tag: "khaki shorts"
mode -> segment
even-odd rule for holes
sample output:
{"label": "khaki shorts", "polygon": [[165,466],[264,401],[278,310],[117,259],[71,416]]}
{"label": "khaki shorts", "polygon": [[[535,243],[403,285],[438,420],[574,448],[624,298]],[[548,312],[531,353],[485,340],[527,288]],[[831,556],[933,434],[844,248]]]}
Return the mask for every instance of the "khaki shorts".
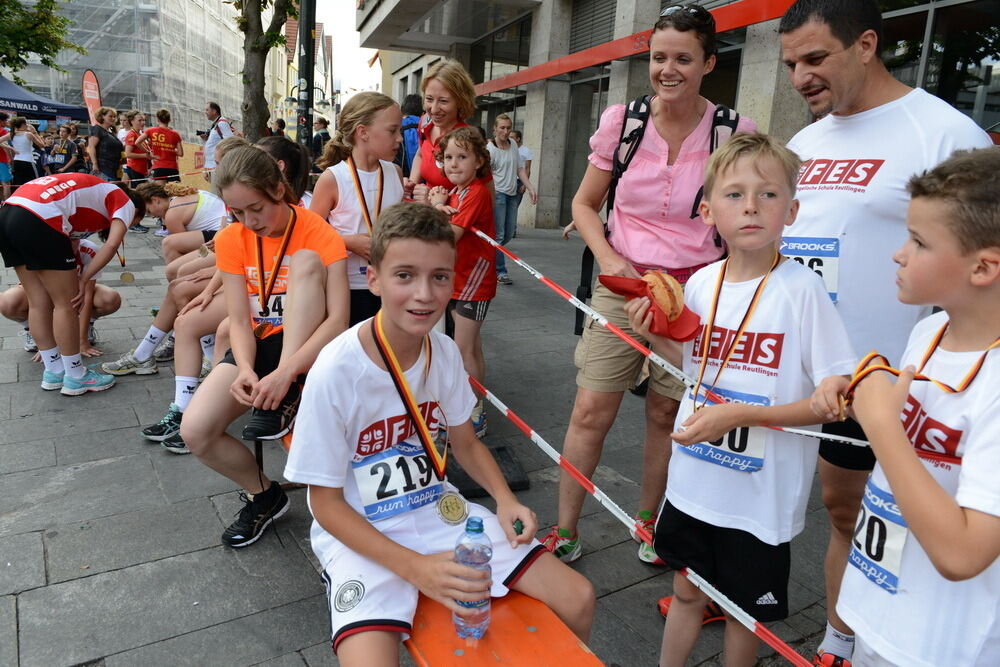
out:
{"label": "khaki shorts", "polygon": [[[644,356],[618,337],[588,317],[582,336],[575,350],[574,361],[578,369],[577,384],[581,388],[602,392],[620,392],[634,387],[644,360]],[[641,343],[647,342],[631,329],[623,309],[625,298],[615,294],[598,282],[595,287],[591,304],[594,309]],[[650,387],[660,395],[678,400],[682,398],[685,385],[655,364],[650,364]]]}

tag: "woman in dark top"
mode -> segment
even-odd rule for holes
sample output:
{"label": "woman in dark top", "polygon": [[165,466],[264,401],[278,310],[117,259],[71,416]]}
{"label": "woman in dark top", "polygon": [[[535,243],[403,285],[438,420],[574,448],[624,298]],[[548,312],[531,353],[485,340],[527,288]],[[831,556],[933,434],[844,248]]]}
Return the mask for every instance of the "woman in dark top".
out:
{"label": "woman in dark top", "polygon": [[107,107],[100,107],[95,114],[97,124],[91,126],[87,147],[87,151],[91,159],[92,173],[109,181],[119,180],[119,174],[124,146],[113,131],[113,127],[117,117],[117,113],[114,109]]}

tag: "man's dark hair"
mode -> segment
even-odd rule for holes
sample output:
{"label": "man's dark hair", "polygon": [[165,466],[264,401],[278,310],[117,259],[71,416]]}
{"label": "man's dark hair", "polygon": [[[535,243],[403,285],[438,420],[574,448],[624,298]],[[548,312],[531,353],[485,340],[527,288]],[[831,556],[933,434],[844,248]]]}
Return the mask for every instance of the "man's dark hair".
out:
{"label": "man's dark hair", "polygon": [[778,30],[782,34],[794,31],[811,21],[815,21],[826,24],[834,37],[838,39],[845,48],[855,43],[865,30],[873,30],[877,37],[877,49],[881,50],[883,46],[883,28],[881,11],[876,0],[797,0],[786,12],[781,19]]}
{"label": "man's dark hair", "polygon": [[3,122],[8,120],[10,115],[5,112],[0,112],[0,122]]}
{"label": "man's dark hair", "polygon": [[423,108],[421,96],[417,94],[408,94],[404,99],[401,105],[401,111],[404,116],[412,115],[419,116],[423,115]]}
{"label": "man's dark hair", "polygon": [[280,118],[279,118],[275,120],[275,122],[276,127],[280,130],[285,130],[286,128],[286,123],[284,119]]}
{"label": "man's dark hair", "polygon": [[218,103],[210,101],[207,105],[217,113],[217,115],[221,116],[221,109]]}

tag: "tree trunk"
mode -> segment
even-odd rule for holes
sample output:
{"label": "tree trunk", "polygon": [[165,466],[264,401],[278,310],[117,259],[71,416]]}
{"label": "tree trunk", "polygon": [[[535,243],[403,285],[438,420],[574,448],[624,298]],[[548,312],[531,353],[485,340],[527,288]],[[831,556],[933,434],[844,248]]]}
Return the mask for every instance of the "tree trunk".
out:
{"label": "tree trunk", "polygon": [[[247,45],[243,48],[245,53],[243,76],[243,102],[241,106],[244,126],[243,131],[246,137],[253,144],[265,135],[265,131],[270,115],[267,100],[264,92],[267,51],[261,51]],[[247,43],[251,41],[251,35],[247,34]]]}

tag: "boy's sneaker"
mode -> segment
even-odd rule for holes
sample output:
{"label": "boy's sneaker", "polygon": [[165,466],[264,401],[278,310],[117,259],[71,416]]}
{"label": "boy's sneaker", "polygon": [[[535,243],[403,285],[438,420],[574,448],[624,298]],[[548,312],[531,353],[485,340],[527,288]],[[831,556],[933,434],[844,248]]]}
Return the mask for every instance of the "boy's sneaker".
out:
{"label": "boy's sneaker", "polygon": [[513,281],[512,280],[507,273],[498,274],[497,280],[499,284],[506,285],[512,285]]}
{"label": "boy's sneaker", "polygon": [[71,396],[77,396],[89,392],[96,392],[103,391],[112,387],[115,383],[115,378],[111,375],[99,373],[92,369],[88,369],[83,378],[74,378],[64,374],[62,387],[60,391],[62,395]]}
{"label": "boy's sneaker", "polygon": [[159,363],[165,363],[173,360],[175,355],[175,348],[174,343],[168,336],[154,352],[152,359]]}
{"label": "boy's sneaker", "polygon": [[[641,540],[635,528],[631,528],[630,533],[633,540],[639,543],[638,554],[639,559],[644,562],[655,565],[665,565],[665,561],[661,560],[651,545],[646,543]],[[656,518],[653,513],[647,510],[642,510],[634,517],[636,523],[641,525],[652,537],[656,524]]]}
{"label": "boy's sneaker", "polygon": [[272,480],[270,488],[251,497],[242,491],[238,495],[245,505],[238,513],[236,521],[225,530],[222,536],[223,544],[236,548],[247,546],[257,541],[269,525],[276,519],[286,513],[290,506],[290,501],[281,486]]}
{"label": "boy's sneaker", "polygon": [[821,650],[812,658],[812,665],[820,667],[852,667],[852,661]]}
{"label": "boy's sneaker", "polygon": [[293,382],[290,386],[288,391],[277,408],[273,410],[266,410],[252,409],[250,420],[244,427],[242,433],[242,439],[247,441],[258,440],[276,440],[281,438],[292,429],[301,398],[301,390],[298,382]]}
{"label": "boy's sneaker", "polygon": [[157,423],[142,429],[142,433],[145,438],[155,442],[161,442],[174,435],[179,433],[182,417],[182,413],[177,404],[171,403],[165,415]]}
{"label": "boy's sneaker", "polygon": [[98,338],[95,325],[92,321],[88,326],[88,332],[87,336],[89,345],[93,345],[98,342]]}
{"label": "boy's sneaker", "polygon": [[[725,620],[725,616],[721,608],[713,601],[710,600],[705,606],[703,612],[702,626],[712,623]],[[658,600],[658,608],[661,614],[665,619],[668,614],[673,596],[668,596]],[[849,664],[845,667],[850,667]]]}
{"label": "boy's sneaker", "polygon": [[472,424],[477,438],[483,438],[487,433],[487,429],[486,412],[481,402],[477,402],[476,406],[473,409],[471,417]]}
{"label": "boy's sneaker", "polygon": [[149,229],[140,223],[136,223],[136,224],[128,228],[128,231],[131,232],[144,234],[149,232]]}
{"label": "boy's sneaker", "polygon": [[553,526],[549,533],[542,541],[543,546],[551,552],[562,561],[566,563],[570,563],[578,559],[582,554],[582,546],[581,541],[578,535],[574,537],[570,532],[557,526]]}
{"label": "boy's sneaker", "polygon": [[182,455],[191,453],[178,431],[172,435],[161,441],[161,445],[168,451],[174,454]]}
{"label": "boy's sneaker", "polygon": [[61,389],[64,381],[64,372],[55,372],[44,370],[41,385],[42,390],[51,391]]}
{"label": "boy's sneaker", "polygon": [[117,360],[113,362],[106,362],[101,365],[102,370],[109,375],[122,376],[134,373],[140,375],[154,374],[158,372],[156,361],[152,357],[144,361],[138,361],[134,356],[134,350],[126,353]]}
{"label": "boy's sneaker", "polygon": [[165,237],[170,233],[166,227],[160,227],[154,231],[154,235],[158,237]]}
{"label": "boy's sneaker", "polygon": [[23,340],[23,348],[26,352],[33,353],[38,352],[38,348],[37,345],[28,329],[24,329],[18,334]]}

